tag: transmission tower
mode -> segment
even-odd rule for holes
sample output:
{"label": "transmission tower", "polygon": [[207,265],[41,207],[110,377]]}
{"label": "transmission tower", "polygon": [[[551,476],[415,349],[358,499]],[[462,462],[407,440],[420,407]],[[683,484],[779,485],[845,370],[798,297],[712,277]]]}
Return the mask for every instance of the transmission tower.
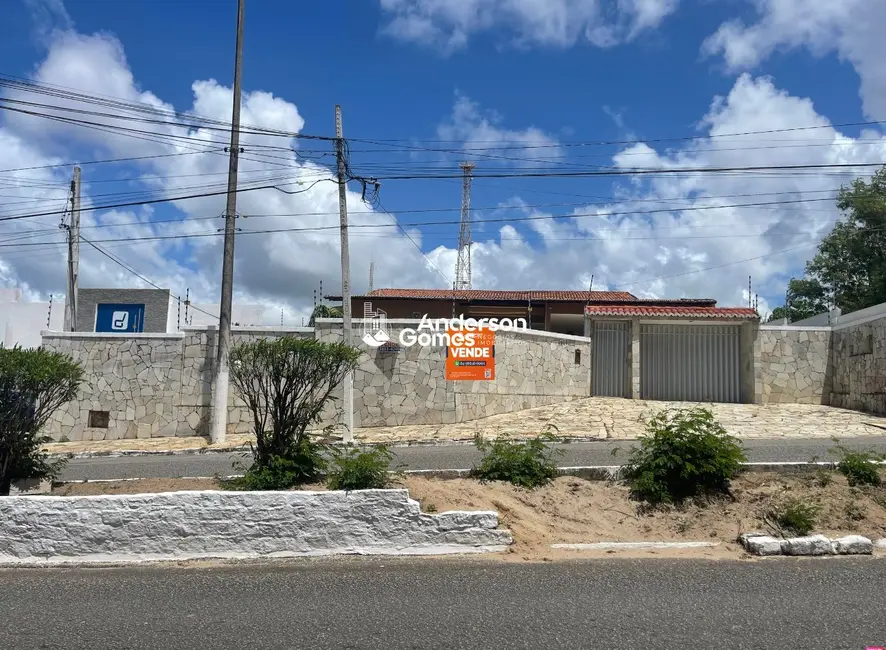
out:
{"label": "transmission tower", "polygon": [[458,246],[458,255],[456,264],[454,290],[470,290],[472,286],[471,259],[471,246],[472,242],[470,204],[472,169],[476,166],[471,162],[464,162],[459,165],[463,171],[463,188],[460,230]]}

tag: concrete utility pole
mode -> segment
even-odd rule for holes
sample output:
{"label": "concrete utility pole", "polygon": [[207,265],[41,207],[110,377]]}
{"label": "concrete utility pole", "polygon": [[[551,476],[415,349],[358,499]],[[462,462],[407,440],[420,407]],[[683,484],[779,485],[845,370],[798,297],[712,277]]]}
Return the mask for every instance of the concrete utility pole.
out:
{"label": "concrete utility pole", "polygon": [[67,232],[68,248],[67,290],[65,309],[64,331],[76,331],[77,325],[77,307],[79,287],[78,277],[79,273],[79,256],[81,193],[81,170],[79,166],[75,166],[71,186],[71,202],[72,208],[70,225],[64,226]]}
{"label": "concrete utility pole", "polygon": [[[336,105],[335,112],[337,172],[339,189],[342,282],[343,342],[349,346],[352,342],[352,319],[351,308],[348,227],[346,162],[345,158],[343,132],[340,106]],[[354,414],[353,409],[353,373],[347,372],[343,382],[343,420],[344,432],[343,437],[345,442],[350,442],[353,437]]]}
{"label": "concrete utility pole", "polygon": [[240,147],[239,139],[241,96],[242,50],[244,15],[244,0],[239,0],[237,27],[231,135],[230,139],[227,202],[225,216],[224,246],[217,354],[212,409],[211,441],[215,443],[224,442],[226,438],[229,383],[229,355],[231,339],[231,319],[232,305],[235,227],[238,172]]}

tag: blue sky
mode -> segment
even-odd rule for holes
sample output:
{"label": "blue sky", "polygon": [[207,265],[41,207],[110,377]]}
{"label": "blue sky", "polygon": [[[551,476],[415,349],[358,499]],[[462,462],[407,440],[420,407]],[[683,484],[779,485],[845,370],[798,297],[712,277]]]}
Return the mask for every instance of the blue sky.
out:
{"label": "blue sky", "polygon": [[[243,83],[248,117],[255,125],[324,136],[333,134],[333,105],[341,104],[355,172],[362,175],[458,174],[458,160],[472,156],[479,174],[535,171],[854,163],[886,161],[886,145],[878,126],[828,127],[886,119],[886,78],[878,70],[885,48],[871,29],[885,9],[854,0],[648,0],[330,0],[323,2],[247,0]],[[595,287],[625,288],[639,295],[715,297],[724,305],[746,302],[747,277],[752,274],[764,308],[778,304],[788,278],[797,274],[838,215],[827,199],[840,184],[872,168],[796,174],[675,174],[647,177],[475,179],[475,288],[586,288],[593,274]],[[0,36],[0,73],[132,101],[161,101],[167,106],[229,121],[236,1],[6,0]],[[460,181],[452,180],[383,180],[380,206],[360,206],[357,183],[350,200],[359,229],[352,240],[354,289],[366,290],[369,261],[376,265],[376,286],[448,286],[455,260]],[[88,214],[94,238],[114,240],[103,246],[147,278],[178,293],[188,288],[206,302],[216,302],[220,244],[207,217],[223,211],[223,196]],[[255,234],[237,246],[237,301],[260,304],[295,321],[307,312],[314,287],[339,288],[337,232]],[[0,157],[0,169],[163,153],[155,144],[0,111],[0,137],[12,143]],[[145,161],[84,166],[86,200],[100,206],[127,196],[161,198],[188,193],[177,188],[223,186],[224,156],[216,152]],[[32,234],[58,218],[10,220],[4,230],[45,246],[0,249],[2,280],[38,298],[65,291],[59,234]],[[296,197],[265,189],[243,197],[241,211],[263,216],[240,224],[246,231],[334,224],[335,186],[325,182]],[[58,209],[69,166],[0,173],[3,216]],[[255,162],[244,178],[319,179],[332,161],[330,143],[275,138],[275,162]],[[142,280],[95,250],[84,251],[83,286],[140,285]],[[767,131],[781,132],[737,138],[719,134]],[[729,208],[723,205],[763,202],[772,205]],[[181,239],[137,241],[165,235],[182,235]],[[285,151],[290,144],[301,148],[301,159]],[[391,227],[393,217],[411,233]]]}

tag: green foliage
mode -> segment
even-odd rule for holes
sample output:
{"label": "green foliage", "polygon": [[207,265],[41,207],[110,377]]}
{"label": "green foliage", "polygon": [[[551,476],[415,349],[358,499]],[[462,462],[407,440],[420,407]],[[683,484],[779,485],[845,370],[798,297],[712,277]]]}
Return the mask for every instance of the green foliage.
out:
{"label": "green foliage", "polygon": [[679,503],[693,497],[729,492],[730,482],[737,474],[745,458],[740,442],[727,434],[724,428],[717,422],[709,409],[697,407],[690,409],[665,409],[646,421],[646,435],[641,436],[639,448],[632,448],[630,457],[623,469],[623,476],[630,487],[634,498],[645,501],[652,505]]}
{"label": "green foliage", "polygon": [[231,380],[253,417],[256,442],[251,447],[253,463],[247,474],[259,477],[252,485],[268,484],[277,489],[315,480],[322,468],[321,446],[309,439],[309,427],[319,422],[323,408],[332,399],[331,394],[347,373],[356,367],[360,352],[354,348],[340,343],[323,343],[315,340],[287,337],[274,340],[262,339],[236,346],[231,353]]}
{"label": "green foliage", "polygon": [[330,449],[331,459],[327,476],[327,485],[332,490],[349,490],[382,489],[388,486],[390,482],[389,470],[393,455],[385,446],[380,445],[364,451],[354,447],[342,449],[334,448]]}
{"label": "green foliage", "polygon": [[525,441],[515,441],[506,436],[500,437],[490,442],[477,435],[474,444],[484,455],[479,464],[471,470],[471,476],[482,481],[505,481],[520,487],[531,489],[545,485],[557,476],[557,467],[553,457],[564,452],[554,449],[551,445],[560,441],[549,429],[537,436]]}
{"label": "green foliage", "polygon": [[886,302],[886,167],[876,172],[870,180],[856,179],[850,186],[841,188],[836,204],[842,213],[842,218],[820,244],[816,256],[806,265],[806,279],[791,281],[786,308],[782,312],[793,320],[825,312],[833,305],[845,312],[852,312]]}
{"label": "green foliage", "polygon": [[798,498],[792,498],[771,508],[764,513],[764,519],[784,536],[786,534],[794,536],[805,536],[810,534],[814,529],[822,509],[820,504],[805,501]]}
{"label": "green foliage", "polygon": [[331,306],[323,304],[319,304],[314,309],[309,321],[309,327],[314,327],[316,319],[321,318],[342,318],[343,314],[342,307]]}
{"label": "green foliage", "polygon": [[834,450],[840,454],[841,458],[837,465],[838,471],[844,475],[851,487],[862,485],[880,486],[883,482],[879,470],[878,463],[886,459],[885,455],[872,451],[854,451],[838,445]]}
{"label": "green foliage", "polygon": [[5,348],[0,344],[0,496],[9,495],[13,481],[32,478],[54,480],[64,464],[63,460],[51,462],[40,450],[43,444],[52,441],[49,437],[42,435],[41,431],[52,414],[60,407],[74,398],[82,379],[82,368],[70,358],[62,354],[42,349]]}

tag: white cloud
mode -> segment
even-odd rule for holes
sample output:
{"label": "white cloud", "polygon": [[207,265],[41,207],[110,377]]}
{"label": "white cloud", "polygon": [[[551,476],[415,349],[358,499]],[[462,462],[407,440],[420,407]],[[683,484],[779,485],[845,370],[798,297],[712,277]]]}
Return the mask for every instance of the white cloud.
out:
{"label": "white cloud", "polygon": [[561,158],[562,152],[556,138],[533,126],[518,130],[510,129],[502,125],[503,117],[493,110],[483,110],[478,103],[463,95],[457,93],[451,116],[437,128],[437,137],[444,141],[453,142],[463,149],[467,157],[475,157],[478,161],[487,160],[494,160],[500,163],[529,163],[537,166],[537,162]]}
{"label": "white cloud", "polygon": [[[84,207],[142,199],[149,190],[152,198],[214,192],[215,196],[174,202],[182,220],[163,224],[176,214],[156,206],[82,212],[83,234],[157,284],[181,295],[189,287],[193,302],[217,303],[220,276],[222,219],[209,219],[224,212],[228,132],[208,129],[190,129],[173,124],[147,124],[126,119],[136,113],[54,98],[36,99],[42,102],[121,115],[120,119],[92,116],[83,119],[155,132],[167,138],[138,134],[134,137],[26,116],[5,114],[0,133],[0,169],[44,166],[66,160],[147,156],[164,156],[130,163],[124,168],[94,164],[83,167]],[[271,189],[241,192],[238,196],[239,229],[236,245],[235,302],[265,304],[276,323],[282,306],[297,323],[308,313],[314,291],[322,280],[324,293],[335,293],[340,287],[338,195],[331,170],[315,162],[303,161],[287,147],[293,142],[288,138],[243,134],[240,185],[241,189],[274,183],[295,194],[287,194]],[[88,94],[147,104],[168,112],[173,107],[148,91],[140,89],[127,64],[122,45],[110,36],[55,32],[44,62],[35,70],[35,80]],[[359,193],[348,192],[352,227],[350,244],[354,291],[367,288],[369,262],[375,254],[377,286],[447,286],[410,241],[391,228],[365,228],[371,224],[389,226],[392,220],[362,204]],[[0,248],[0,276],[8,284],[23,287],[27,299],[65,291],[65,254],[57,216],[0,222],[4,241],[60,242],[52,246]],[[0,173],[0,216],[59,210],[65,203],[71,167],[54,170],[46,168]],[[243,93],[242,124],[297,133],[305,124],[295,105],[264,91]],[[140,280],[85,244],[81,244],[81,287],[143,286]],[[194,82],[192,113],[217,120],[231,121],[232,91],[212,80]],[[287,230],[318,227],[324,231],[253,234],[249,231]],[[109,178],[133,176],[143,178],[130,183],[98,183]],[[145,237],[171,237],[196,234],[210,236],[139,242]],[[330,142],[311,143],[311,148],[332,147]]]}
{"label": "white cloud", "polygon": [[804,47],[817,57],[834,52],[854,66],[861,80],[861,94],[865,114],[876,120],[886,119],[886,68],[882,64],[886,51],[886,42],[882,37],[882,25],[886,24],[886,3],[876,0],[746,0],[754,6],[759,15],[757,22],[749,25],[737,20],[727,22],[705,41],[702,50],[709,55],[722,54],[728,68],[734,72],[752,68],[778,51]]}
{"label": "white cloud", "polygon": [[401,40],[436,47],[448,53],[464,47],[472,35],[497,29],[505,30],[516,45],[568,47],[583,39],[599,47],[610,47],[636,38],[641,32],[658,27],[665,18],[676,10],[679,0],[380,0],[381,8],[391,18],[384,28],[385,33]]}

